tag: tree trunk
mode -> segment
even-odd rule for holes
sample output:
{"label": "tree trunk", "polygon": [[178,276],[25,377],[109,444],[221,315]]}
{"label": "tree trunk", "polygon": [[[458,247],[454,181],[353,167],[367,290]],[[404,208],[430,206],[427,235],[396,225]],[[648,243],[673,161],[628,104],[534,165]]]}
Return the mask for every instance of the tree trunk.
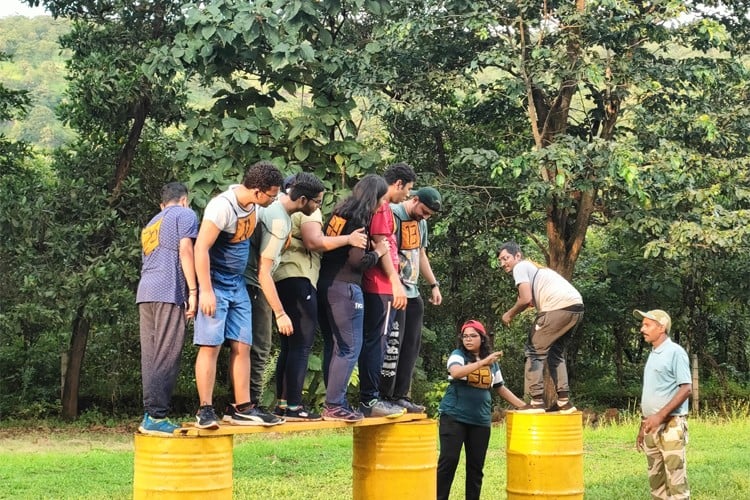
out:
{"label": "tree trunk", "polygon": [[86,348],[87,340],[90,329],[90,323],[88,319],[83,316],[83,305],[77,311],[76,316],[73,321],[70,348],[68,356],[69,361],[65,375],[62,403],[62,417],[69,420],[75,419],[78,414],[78,400],[81,371]]}
{"label": "tree trunk", "polygon": [[133,113],[133,124],[130,130],[127,141],[120,153],[117,160],[114,182],[112,186],[112,193],[110,199],[111,205],[119,197],[123,183],[129,172],[144,125],[150,109],[150,100],[146,97],[142,97],[136,104]]}

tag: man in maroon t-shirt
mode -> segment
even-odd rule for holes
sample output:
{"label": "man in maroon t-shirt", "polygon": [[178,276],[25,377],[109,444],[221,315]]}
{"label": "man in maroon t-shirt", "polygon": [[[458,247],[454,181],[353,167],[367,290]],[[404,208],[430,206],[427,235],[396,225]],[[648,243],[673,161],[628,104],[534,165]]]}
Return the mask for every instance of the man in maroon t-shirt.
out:
{"label": "man in maroon t-shirt", "polygon": [[388,335],[396,309],[403,309],[407,302],[406,294],[399,276],[398,246],[395,236],[395,221],[389,203],[400,203],[406,199],[416,179],[416,174],[410,166],[404,163],[397,163],[387,168],[383,175],[389,186],[387,195],[388,199],[374,215],[369,228],[370,237],[376,242],[386,238],[389,243],[389,255],[381,258],[378,265],[366,271],[363,276],[362,285],[364,293],[364,338],[358,364],[360,381],[360,403],[359,410],[367,417],[397,417],[405,412],[404,408],[384,400],[380,400],[379,389],[380,376]]}

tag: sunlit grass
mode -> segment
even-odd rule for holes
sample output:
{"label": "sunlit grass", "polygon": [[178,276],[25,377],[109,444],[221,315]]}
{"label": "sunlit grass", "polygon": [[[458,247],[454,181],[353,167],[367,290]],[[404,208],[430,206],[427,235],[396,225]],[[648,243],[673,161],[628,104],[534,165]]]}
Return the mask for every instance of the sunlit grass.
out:
{"label": "sunlit grass", "polygon": [[[50,435],[49,431],[10,431],[6,427],[0,436],[0,498],[62,498],[91,499],[132,497],[133,453],[129,435],[75,430]],[[246,435],[235,437],[233,467],[234,499],[352,499],[352,439],[350,430],[329,430],[297,434]],[[750,421],[741,407],[736,412],[690,420],[690,442],[688,446],[688,474],[694,500],[724,500],[728,498],[750,498]],[[625,415],[623,423],[609,424],[583,430],[584,452],[584,487],[586,499],[642,499],[649,497],[645,456],[634,449],[639,422],[635,416]],[[498,424],[493,430],[485,468],[483,500],[506,499],[506,427]],[[457,500],[463,498],[464,466],[462,462],[457,473],[451,498]],[[408,498],[420,498],[415,492]]]}

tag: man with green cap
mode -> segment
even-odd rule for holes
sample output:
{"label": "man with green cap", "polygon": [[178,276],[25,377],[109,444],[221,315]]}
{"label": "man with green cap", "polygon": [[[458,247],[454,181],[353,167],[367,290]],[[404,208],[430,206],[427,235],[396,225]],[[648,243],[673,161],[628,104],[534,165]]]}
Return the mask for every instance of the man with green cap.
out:
{"label": "man with green cap", "polygon": [[665,311],[657,309],[645,312],[635,309],[634,316],[642,320],[640,331],[644,339],[653,346],[644,368],[644,380],[641,402],[642,420],[635,447],[640,451],[644,451],[647,457],[649,481],[652,498],[690,499],[686,470],[686,446],[688,439],[687,421],[688,399],[692,389],[690,368],[687,354],[684,349],[670,340],[671,318]]}
{"label": "man with green cap", "polygon": [[442,209],[442,198],[439,192],[431,187],[422,187],[412,193],[412,197],[398,204],[390,204],[396,223],[396,240],[398,244],[399,274],[407,296],[407,307],[397,311],[388,339],[380,381],[380,393],[382,397],[404,408],[410,413],[422,413],[426,408],[411,401],[409,397],[412,376],[421,345],[421,334],[424,312],[424,305],[418,286],[418,279],[421,274],[430,286],[431,291],[430,304],[439,305],[443,302],[439,284],[432,271],[426,249],[428,245],[428,234],[427,219]]}

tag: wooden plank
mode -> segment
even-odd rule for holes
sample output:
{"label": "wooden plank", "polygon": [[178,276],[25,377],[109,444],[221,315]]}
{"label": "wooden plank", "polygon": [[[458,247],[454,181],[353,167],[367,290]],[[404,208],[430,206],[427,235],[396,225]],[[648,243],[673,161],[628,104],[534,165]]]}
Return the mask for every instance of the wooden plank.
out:
{"label": "wooden plank", "polygon": [[195,427],[193,423],[183,423],[182,428],[177,430],[174,434],[185,436],[211,436],[264,433],[287,433],[313,431],[328,429],[383,425],[421,420],[428,418],[425,413],[413,414],[408,413],[396,418],[387,418],[383,417],[373,418],[366,418],[360,421],[352,423],[337,421],[291,422],[268,427],[264,426],[245,426],[222,422],[220,428],[216,430],[199,429]]}

